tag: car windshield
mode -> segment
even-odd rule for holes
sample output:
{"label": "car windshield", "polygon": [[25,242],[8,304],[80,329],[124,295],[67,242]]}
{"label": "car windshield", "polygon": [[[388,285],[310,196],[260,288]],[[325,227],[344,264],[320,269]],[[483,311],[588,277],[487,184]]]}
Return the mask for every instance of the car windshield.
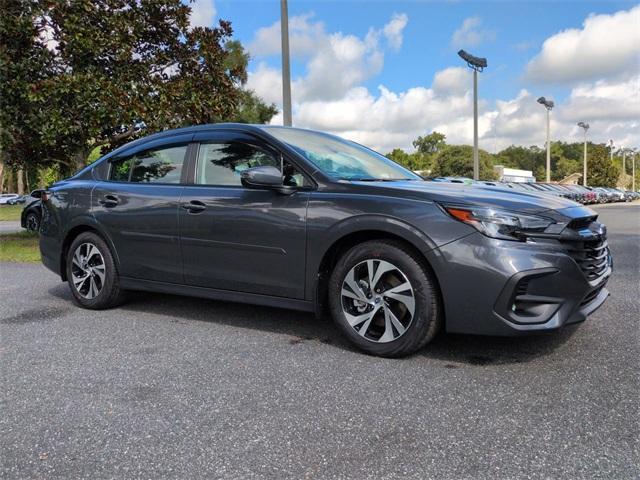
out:
{"label": "car windshield", "polygon": [[394,162],[376,152],[354,142],[348,141],[332,135],[308,130],[282,127],[265,126],[264,129],[274,137],[290,146],[325,174],[337,180],[364,181],[421,180],[422,178]]}

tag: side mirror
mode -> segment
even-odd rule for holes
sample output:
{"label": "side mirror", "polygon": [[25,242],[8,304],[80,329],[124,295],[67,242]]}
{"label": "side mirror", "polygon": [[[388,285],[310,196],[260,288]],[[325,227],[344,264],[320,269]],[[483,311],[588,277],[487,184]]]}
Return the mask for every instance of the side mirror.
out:
{"label": "side mirror", "polygon": [[241,173],[241,183],[245,188],[256,189],[267,189],[274,190],[283,194],[291,194],[296,190],[291,187],[284,186],[282,174],[280,170],[272,166],[260,166],[247,169]]}
{"label": "side mirror", "polygon": [[44,191],[45,190],[39,189],[31,192],[30,196],[34,198],[41,199],[43,195]]}

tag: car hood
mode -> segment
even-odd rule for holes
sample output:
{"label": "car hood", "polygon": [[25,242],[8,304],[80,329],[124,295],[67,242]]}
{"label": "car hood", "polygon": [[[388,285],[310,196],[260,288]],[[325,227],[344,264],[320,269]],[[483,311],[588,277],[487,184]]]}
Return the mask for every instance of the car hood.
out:
{"label": "car hood", "polygon": [[539,214],[545,212],[557,212],[563,216],[573,218],[597,215],[594,211],[578,203],[555,195],[543,193],[528,193],[500,187],[446,183],[423,181],[386,181],[382,182],[352,182],[359,185],[375,194],[380,194],[410,198],[418,200],[431,200],[439,203],[468,204],[504,209],[522,213]]}

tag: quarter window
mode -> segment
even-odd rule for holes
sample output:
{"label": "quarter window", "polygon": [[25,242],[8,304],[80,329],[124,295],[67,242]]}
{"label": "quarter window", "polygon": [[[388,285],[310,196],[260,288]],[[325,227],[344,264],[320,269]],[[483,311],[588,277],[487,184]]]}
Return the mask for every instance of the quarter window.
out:
{"label": "quarter window", "polygon": [[272,166],[281,169],[280,160],[272,155],[252,145],[234,142],[228,143],[204,143],[200,145],[198,156],[197,184],[231,186],[241,186],[241,172],[247,169],[259,166]]}

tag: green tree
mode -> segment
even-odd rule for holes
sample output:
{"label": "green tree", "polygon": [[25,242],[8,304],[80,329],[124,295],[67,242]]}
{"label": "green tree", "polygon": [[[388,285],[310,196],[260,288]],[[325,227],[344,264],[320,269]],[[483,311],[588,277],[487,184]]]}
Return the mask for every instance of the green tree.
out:
{"label": "green tree", "polygon": [[543,150],[536,146],[526,147],[512,145],[496,154],[495,159],[496,164],[503,165],[506,167],[527,170],[535,172],[538,167],[544,168],[545,154]]}
{"label": "green tree", "polygon": [[588,185],[608,187],[615,187],[620,175],[620,168],[613,164],[610,159],[608,148],[603,144],[589,146],[587,163],[588,167]]}
{"label": "green tree", "polygon": [[[225,121],[268,121],[275,112],[274,107],[265,105],[250,92],[244,90],[248,57],[238,42],[231,41],[231,23],[221,20],[215,28],[189,27],[190,6],[178,0],[157,0],[146,2],[135,0],[75,0],[71,2],[49,2],[41,0],[17,0],[4,3],[0,23],[0,126],[0,145],[5,163],[63,164],[67,170],[85,165],[90,152],[97,147],[112,148],[144,134],[191,124]],[[50,38],[48,46],[40,39],[44,34]]]}
{"label": "green tree", "polygon": [[436,131],[424,136],[420,136],[415,140],[413,142],[413,146],[421,153],[427,155],[434,155],[440,152],[446,145],[446,136],[443,134]]}
{"label": "green tree", "polygon": [[[274,104],[265,104],[253,91],[246,89],[242,89],[239,93],[238,102],[234,114],[228,118],[228,121],[243,123],[252,123],[259,124],[268,123],[274,115],[278,114],[278,110]],[[231,40],[226,43],[225,47],[227,54],[224,65],[225,69],[229,74],[238,76],[240,82],[244,85],[247,80],[247,69],[250,57],[240,42],[236,40]]]}
{"label": "green tree", "polygon": [[[448,145],[441,150],[434,158],[434,167],[432,173],[435,176],[460,176],[473,178],[473,147],[466,145]],[[496,173],[493,168],[494,163],[491,154],[483,150],[479,150],[480,172],[480,178],[484,180],[493,180],[497,178]]]}
{"label": "green tree", "polygon": [[391,152],[386,154],[386,157],[400,164],[413,171],[426,171],[431,169],[431,163],[429,157],[419,152],[408,153],[401,149],[397,148]]}

